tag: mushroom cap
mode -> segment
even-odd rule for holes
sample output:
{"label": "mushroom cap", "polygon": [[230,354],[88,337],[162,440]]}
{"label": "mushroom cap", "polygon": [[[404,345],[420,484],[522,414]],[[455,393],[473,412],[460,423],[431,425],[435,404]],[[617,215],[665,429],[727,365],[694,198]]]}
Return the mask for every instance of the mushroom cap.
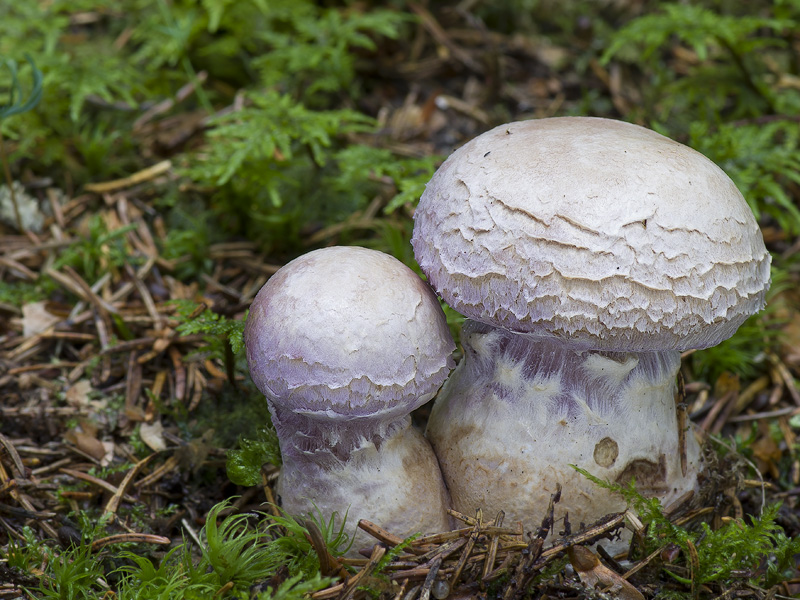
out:
{"label": "mushroom cap", "polygon": [[251,306],[244,333],[248,366],[253,381],[275,406],[313,418],[345,421],[366,418],[389,419],[405,415],[418,406],[428,401],[444,381],[453,365],[454,344],[437,298],[428,285],[397,259],[377,251],[354,247],[332,247],[311,252],[291,261],[272,276],[259,292]]}
{"label": "mushroom cap", "polygon": [[563,117],[512,123],[495,128],[475,138],[453,153],[433,175],[417,208],[412,242],[417,260],[434,288],[450,306],[472,319],[534,337],[567,339],[584,349],[643,351],[710,347],[731,336],[747,317],[763,308],[770,279],[770,257],[750,208],[730,178],[704,155],[645,128],[613,120],[585,117]]}

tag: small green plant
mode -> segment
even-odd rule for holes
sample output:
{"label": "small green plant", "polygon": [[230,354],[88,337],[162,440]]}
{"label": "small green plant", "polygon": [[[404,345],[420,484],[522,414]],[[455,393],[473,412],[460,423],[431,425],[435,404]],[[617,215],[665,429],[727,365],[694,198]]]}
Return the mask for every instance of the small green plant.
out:
{"label": "small green plant", "polygon": [[47,574],[38,590],[44,598],[51,598],[55,600],[92,600],[101,595],[106,587],[105,580],[105,574],[99,561],[93,556],[90,544],[83,544],[60,553],[51,552],[47,566]]}
{"label": "small green plant", "polygon": [[[308,527],[296,518],[281,510],[281,515],[271,515],[268,519],[283,530],[274,540],[273,545],[276,551],[283,555],[282,561],[287,567],[290,573],[302,573],[309,577],[319,572],[319,558],[311,542]],[[309,518],[318,532],[322,534],[322,540],[330,554],[335,557],[341,556],[348,551],[352,543],[345,531],[347,520],[347,514],[343,515],[341,520],[335,511],[328,520],[318,509],[316,514],[311,514]],[[342,521],[337,527],[338,520]]]}
{"label": "small green plant", "polygon": [[409,20],[409,16],[399,11],[375,9],[365,12],[352,8],[345,11],[338,8],[322,8],[309,2],[298,2],[293,10],[274,10],[270,16],[270,25],[259,36],[271,50],[254,60],[254,67],[258,69],[266,86],[279,86],[308,106],[318,106],[329,96],[342,93],[354,96],[357,91],[353,87],[356,71],[357,50],[376,51],[375,38],[398,38],[403,24]]}
{"label": "small green plant", "polygon": [[185,300],[176,300],[171,303],[176,307],[177,316],[180,322],[176,329],[181,335],[203,334],[209,345],[208,350],[220,358],[224,356],[225,344],[229,344],[231,351],[235,354],[240,354],[244,346],[243,335],[245,320],[230,319],[212,311],[209,307],[201,310],[201,306],[191,301]]}
{"label": "small green plant", "polygon": [[[301,600],[307,594],[330,585],[330,579],[320,576],[318,557],[309,541],[309,530],[295,519],[287,515],[277,517],[261,514],[232,514],[220,519],[220,513],[229,507],[229,502],[223,502],[210,509],[200,536],[199,548],[187,541],[173,548],[157,562],[142,552],[121,551],[117,553],[116,563],[126,563],[107,573],[103,553],[93,554],[90,539],[61,552],[41,545],[32,534],[27,548],[12,546],[14,554],[7,555],[10,564],[25,569],[33,567],[46,569],[41,584],[36,591],[44,598],[64,600],[96,599],[111,588],[120,600],[194,600],[214,597],[222,588],[230,597],[245,598],[253,584],[266,580],[282,566],[288,568],[289,578],[278,586],[259,593],[257,597],[263,599]],[[320,516],[312,517],[314,529],[322,534],[324,542],[334,556],[340,556],[346,549],[347,536],[343,534],[344,523],[338,528],[334,526],[334,517],[327,521]]]}
{"label": "small green plant", "polygon": [[215,120],[209,134],[209,143],[206,150],[197,155],[195,163],[187,172],[188,176],[200,183],[217,189],[212,196],[212,208],[229,229],[244,230],[248,237],[267,246],[298,245],[299,226],[314,219],[325,221],[340,218],[358,207],[354,198],[321,190],[321,179],[330,162],[331,147],[339,137],[351,133],[371,131],[374,126],[371,118],[352,110],[310,110],[286,94],[270,91],[254,92],[248,96],[251,106]]}
{"label": "small green plant", "polygon": [[382,571],[394,560],[404,553],[406,550],[421,534],[413,534],[398,544],[388,549],[384,555],[377,564],[372,574],[378,576],[382,576]]}
{"label": "small green plant", "polygon": [[156,567],[149,557],[130,552],[121,552],[121,559],[130,561],[130,564],[119,568],[116,573],[121,576],[121,583],[118,590],[118,597],[122,600],[170,600],[188,598],[200,598],[212,595],[216,590],[208,573],[202,571],[192,563],[190,552],[185,544],[171,549],[162,559]]}
{"label": "small green plant", "polygon": [[366,592],[372,597],[377,598],[381,597],[381,593],[392,589],[392,581],[383,571],[389,564],[403,554],[413,541],[420,537],[420,534],[413,534],[395,546],[388,548],[384,555],[379,561],[364,584],[357,588]]}
{"label": "small green plant", "polygon": [[[800,22],[800,5],[790,2],[776,2],[760,13],[728,14],[722,5],[716,10],[698,3],[669,2],[660,4],[659,10],[634,19],[614,34],[601,59],[604,64],[615,58],[640,71],[646,84],[639,86],[644,102],[635,112],[672,137],[683,139],[722,167],[739,187],[757,217],[769,214],[788,234],[800,234],[800,212],[786,190],[800,181],[800,123],[792,116],[800,113],[800,95],[786,83],[797,75],[793,73],[792,33]],[[677,69],[667,50],[678,46],[686,49],[694,56]]]}
{"label": "small green plant", "polygon": [[[191,545],[186,543],[172,550],[157,568],[148,558],[138,557],[133,565],[122,569],[126,581],[120,592],[131,594],[130,587],[149,586],[153,592],[159,590],[159,596],[121,595],[132,598],[163,597],[175,598],[194,597],[188,591],[217,590],[230,582],[234,590],[245,591],[254,583],[270,576],[285,565],[296,583],[301,579],[306,583],[300,586],[290,585],[280,591],[289,599],[301,596],[286,595],[290,588],[293,593],[302,594],[308,585],[315,590],[328,585],[329,580],[320,577],[318,557],[308,540],[308,530],[289,515],[280,516],[237,514],[227,516],[218,525],[219,513],[229,505],[225,501],[212,508],[206,519],[206,524],[201,533],[201,560],[194,562]],[[332,554],[340,555],[341,538],[322,520],[315,520]],[[254,526],[247,525],[254,516],[259,520]],[[164,596],[167,591],[173,596]]]}
{"label": "small green plant", "polygon": [[99,515],[90,513],[85,511],[79,511],[74,517],[81,532],[81,538],[88,542],[106,535],[109,524],[114,520],[114,516],[110,514],[103,514]]}
{"label": "small green plant", "polygon": [[38,540],[35,532],[31,527],[25,526],[22,530],[22,540],[18,540],[14,538],[10,540],[4,553],[0,552],[0,557],[6,560],[9,566],[18,569],[23,572],[27,572],[34,568],[40,567],[44,562],[47,552],[46,547]]}
{"label": "small green plant", "polygon": [[127,246],[126,234],[137,227],[133,223],[110,231],[100,215],[95,215],[88,219],[88,235],[78,236],[76,240],[62,251],[54,266],[57,269],[67,265],[77,270],[88,282],[93,283],[105,272],[119,270],[126,264],[136,264],[140,260],[132,254]]}
{"label": "small green plant", "polygon": [[177,317],[180,322],[176,329],[181,335],[202,334],[206,344],[200,351],[222,361],[225,366],[229,383],[236,387],[236,370],[245,370],[243,347],[244,349],[243,335],[245,320],[230,319],[209,309],[186,300],[177,300],[172,302],[176,307]]}
{"label": "small green plant", "polygon": [[8,304],[13,306],[20,307],[30,302],[40,301],[48,298],[57,285],[50,279],[41,279],[35,283],[24,281],[18,281],[10,282],[0,281],[0,303]]}
{"label": "small green plant", "polygon": [[312,593],[328,586],[331,581],[327,578],[323,578],[318,572],[311,577],[306,577],[299,575],[290,578],[283,582],[274,590],[270,586],[266,590],[258,594],[257,600],[305,600]]}
{"label": "small green plant", "polygon": [[26,55],[26,59],[32,71],[33,85],[30,93],[26,99],[19,79],[17,62],[12,59],[6,59],[0,62],[0,66],[4,66],[9,72],[11,81],[8,91],[8,99],[6,103],[0,105],[0,160],[2,164],[13,207],[15,219],[19,230],[24,231],[22,219],[19,210],[14,183],[11,173],[8,159],[5,149],[2,126],[2,121],[9,117],[30,111],[38,105],[42,97],[42,73],[36,66],[30,55]]}
{"label": "small green plant", "polygon": [[231,514],[217,524],[219,514],[228,504],[224,502],[213,507],[207,516],[205,526],[201,532],[203,544],[200,548],[202,555],[202,564],[215,573],[217,579],[216,583],[221,586],[232,582],[235,587],[245,587],[266,573],[275,572],[281,561],[281,556],[272,551],[272,541],[261,531],[248,527],[248,521],[252,515],[244,514]]}
{"label": "small green plant", "polygon": [[196,200],[190,201],[173,193],[166,202],[162,200],[160,204],[167,212],[168,217],[166,238],[158,240],[161,256],[168,260],[175,260],[175,275],[183,281],[198,279],[200,274],[211,272],[214,261],[208,254],[209,246],[223,239],[215,225],[214,214],[202,203]]}
{"label": "small green plant", "polygon": [[[764,61],[771,52],[789,50],[783,34],[795,25],[792,18],[785,17],[725,14],[695,3],[690,4],[670,2],[661,4],[659,11],[636,18],[617,32],[601,58],[604,63],[614,56],[652,70],[660,76],[672,96],[663,98],[654,105],[665,116],[666,111],[692,107],[692,116],[716,122],[721,114],[726,113],[733,118],[751,117],[785,108],[783,100],[776,97],[769,82],[770,72]],[[663,61],[662,50],[676,41],[693,51],[697,60],[685,77],[678,77],[670,64]],[[728,101],[733,95],[738,100],[734,105]]]}
{"label": "small green plant", "polygon": [[713,160],[726,171],[746,198],[757,219],[772,218],[787,234],[794,235],[800,234],[800,212],[789,190],[800,183],[800,124],[789,119],[779,119],[761,124],[757,118],[751,122],[720,123],[715,126],[707,122],[697,121],[691,124],[689,130],[689,142],[693,147]]}
{"label": "small green plant", "polygon": [[780,341],[780,330],[764,324],[768,317],[761,314],[749,318],[737,331],[734,336],[713,347],[692,354],[690,359],[695,375],[702,378],[706,381],[714,382],[724,372],[735,373],[744,378],[751,378],[764,371],[767,364],[766,353]]}
{"label": "small green plant", "polygon": [[261,469],[263,465],[269,463],[279,467],[282,462],[277,434],[273,426],[269,425],[258,429],[256,437],[250,438],[242,436],[239,440],[239,448],[228,451],[226,467],[229,479],[237,485],[248,486],[260,485],[262,481],[261,476]]}
{"label": "small green plant", "polygon": [[244,174],[255,177],[254,168],[266,168],[266,172],[259,177],[259,183],[263,184],[268,198],[275,207],[284,203],[277,183],[283,178],[280,172],[284,163],[294,158],[298,150],[307,150],[314,164],[322,166],[325,161],[325,149],[331,146],[333,136],[370,130],[373,123],[369,117],[352,110],[312,111],[299,104],[290,96],[273,92],[250,94],[249,99],[253,106],[235,113],[217,118],[213,123],[208,151],[199,156],[199,166],[189,173],[197,178],[221,186],[231,181],[233,176]]}
{"label": "small green plant", "polygon": [[[691,579],[679,575],[665,566],[665,571],[676,580],[697,590],[702,585],[714,583],[725,586],[744,576],[755,584],[768,588],[780,582],[793,565],[791,557],[800,552],[800,538],[789,539],[776,521],[781,504],[775,504],[765,507],[760,517],[750,517],[731,520],[715,531],[705,522],[700,523],[698,529],[690,531],[674,524],[663,514],[660,501],[656,498],[646,498],[637,492],[634,480],[625,486],[604,481],[573,465],[576,470],[600,487],[620,494],[637,513],[646,528],[644,553],[649,553],[671,543],[681,548],[691,567]],[[696,555],[696,561],[689,560]]]}
{"label": "small green plant", "polygon": [[383,180],[391,182],[396,189],[392,190],[391,199],[385,207],[385,212],[390,213],[405,205],[415,206],[442,157],[434,155],[420,158],[400,158],[387,149],[377,148],[360,144],[352,144],[337,152],[334,157],[338,170],[325,181],[330,188],[342,193],[347,192],[361,196],[366,200],[376,195],[376,182]]}

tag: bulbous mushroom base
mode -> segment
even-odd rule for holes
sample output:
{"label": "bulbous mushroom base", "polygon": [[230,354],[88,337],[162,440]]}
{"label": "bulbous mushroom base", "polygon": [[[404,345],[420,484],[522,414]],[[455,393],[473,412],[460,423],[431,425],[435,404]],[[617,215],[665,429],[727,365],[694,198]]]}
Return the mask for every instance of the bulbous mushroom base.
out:
{"label": "bulbous mushroom base", "polygon": [[450,500],[442,478],[437,460],[428,441],[413,427],[405,426],[380,443],[380,447],[365,439],[361,446],[351,451],[349,459],[331,464],[331,460],[317,461],[312,453],[304,457],[293,453],[286,455],[277,487],[284,509],[295,515],[317,514],[319,510],[326,519],[335,512],[337,530],[346,514],[346,533],[356,538],[347,555],[358,556],[358,550],[375,544],[376,540],[356,527],[360,519],[366,519],[401,537],[406,537],[416,533],[432,533],[450,530],[453,526],[447,511],[450,506]]}
{"label": "bulbous mushroom base", "polygon": [[[455,509],[471,515],[480,507],[491,519],[498,510],[505,510],[505,523],[522,522],[527,532],[538,529],[559,483],[562,487],[561,501],[555,506],[556,532],[564,528],[559,521],[568,513],[573,532],[582,523],[589,524],[609,513],[625,510],[623,499],[595,485],[568,465],[574,464],[605,480],[626,483],[635,477],[638,489],[646,496],[660,498],[664,506],[689,490],[696,489],[701,460],[699,447],[690,429],[679,435],[675,401],[676,375],[681,362],[678,351],[640,353],[573,351],[558,342],[535,340],[468,320],[461,335],[466,355],[436,399],[426,434],[435,448]],[[626,542],[610,544],[612,552],[625,548]]]}

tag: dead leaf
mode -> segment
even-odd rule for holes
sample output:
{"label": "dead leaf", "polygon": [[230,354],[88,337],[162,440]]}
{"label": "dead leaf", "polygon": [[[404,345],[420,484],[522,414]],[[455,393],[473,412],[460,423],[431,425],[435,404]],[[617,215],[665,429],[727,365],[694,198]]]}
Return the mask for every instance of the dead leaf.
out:
{"label": "dead leaf", "polygon": [[573,546],[568,549],[569,560],[579,576],[582,583],[588,587],[610,592],[623,600],[644,600],[644,596],[629,582],[613,571],[602,564],[597,556],[590,550],[582,546]]}
{"label": "dead leaf", "polygon": [[213,447],[212,442],[214,435],[214,429],[209,429],[200,438],[192,440],[177,449],[176,455],[183,469],[190,469],[195,472],[200,468]]}
{"label": "dead leaf", "polygon": [[79,450],[97,460],[100,461],[105,457],[107,452],[104,444],[94,436],[79,429],[73,429],[66,432],[64,436],[66,440],[75,445]]}
{"label": "dead leaf", "polygon": [[161,451],[166,449],[166,443],[163,436],[163,427],[161,421],[156,421],[151,424],[145,422],[140,425],[139,434],[142,441],[154,451]]}
{"label": "dead leaf", "polygon": [[569,61],[573,59],[571,52],[566,48],[550,44],[543,39],[534,49],[534,53],[537,59],[554,71],[558,71],[565,67]]}
{"label": "dead leaf", "polygon": [[124,413],[127,418],[132,421],[145,421],[147,417],[146,416],[144,411],[141,407],[137,405],[138,406],[127,407],[124,409]]}
{"label": "dead leaf", "polygon": [[741,386],[739,376],[726,371],[721,374],[715,383],[714,388],[714,395],[719,398],[730,392],[737,393],[739,392]]}
{"label": "dead leaf", "polygon": [[753,443],[751,447],[754,457],[759,469],[763,473],[768,473],[777,479],[780,475],[778,464],[782,456],[782,452],[779,446],[771,436],[769,430],[765,427],[760,427],[760,437]]}
{"label": "dead leaf", "polygon": [[100,463],[101,467],[106,467],[110,465],[113,461],[115,453],[116,447],[114,442],[110,440],[106,441],[102,441],[101,443],[103,446],[105,452],[103,457],[101,458]]}
{"label": "dead leaf", "polygon": [[40,301],[38,302],[33,302],[23,305],[22,310],[23,316],[21,320],[23,328],[23,337],[28,338],[45,331],[60,321],[60,318],[48,312],[45,307],[46,301]]}
{"label": "dead leaf", "polygon": [[28,193],[24,186],[19,181],[13,181],[14,200],[12,204],[12,195],[7,185],[0,185],[0,221],[13,227],[17,227],[17,212],[19,215],[19,220],[24,230],[30,230],[38,233],[42,231],[45,216],[42,212],[37,199]]}
{"label": "dead leaf", "polygon": [[90,401],[89,395],[92,390],[90,381],[84,379],[76,382],[68,389],[65,395],[66,402],[71,406],[77,408],[86,407],[89,405]]}

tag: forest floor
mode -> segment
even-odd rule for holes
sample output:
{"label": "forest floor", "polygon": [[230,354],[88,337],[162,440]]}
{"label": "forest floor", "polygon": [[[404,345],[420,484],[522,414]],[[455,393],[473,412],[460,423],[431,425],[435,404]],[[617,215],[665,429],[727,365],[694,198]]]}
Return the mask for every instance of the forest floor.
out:
{"label": "forest floor", "polygon": [[[170,226],[160,201],[169,190],[193,187],[179,167],[184,152],[203,150],[209,115],[192,99],[203,73],[177,95],[149,108],[124,135],[133,139],[141,160],[126,175],[84,184],[74,189],[31,174],[25,187],[44,223],[36,232],[0,224],[0,279],[8,282],[49,280],[48,297],[0,305],[0,535],[4,549],[0,563],[0,599],[44,597],[53,575],[48,563],[61,551],[86,543],[105,569],[106,598],[113,597],[118,547],[157,557],[200,533],[213,506],[230,499],[220,516],[270,510],[277,467],[264,466],[264,486],[237,486],[226,476],[226,456],[242,434],[255,435],[253,423],[267,422],[266,408],[225,340],[183,326],[208,311],[230,321],[241,321],[256,292],[286,261],[310,248],[365,240],[389,224],[406,243],[413,205],[385,215],[386,192],[337,223],[307,223],[298,231],[299,247],[270,251],[258,242],[235,235],[203,247],[202,270],[185,277],[183,267],[199,258],[164,254]],[[367,141],[405,157],[442,156],[494,125],[508,121],[573,113],[636,120],[642,74],[590,58],[577,69],[592,41],[592,23],[579,21],[568,38],[531,37],[489,29],[464,7],[432,11],[410,1],[408,35],[359,58],[359,73],[366,86],[357,108],[379,119],[379,132]],[[600,598],[604,589],[626,600],[673,593],[682,597],[775,598],[800,595],[800,571],[787,572],[767,589],[758,584],[769,560],[737,570],[723,581],[697,581],[697,558],[669,543],[649,554],[614,558],[588,550],[590,543],[620,530],[624,513],[551,542],[490,516],[458,515],[460,529],[418,539],[380,563],[386,552],[401,542],[393,534],[364,524],[381,544],[361,560],[334,558],[311,526],[308,536],[329,584],[310,595],[316,600],[362,597],[435,598]],[[713,450],[704,506],[687,502],[667,515],[672,522],[691,528],[704,521],[713,531],[780,503],[773,519],[789,539],[800,536],[800,393],[795,379],[800,373],[800,319],[797,272],[792,270],[774,300],[782,342],[770,346],[754,376],[683,369],[687,413]],[[800,250],[800,241],[769,220],[762,224],[768,248],[786,259]],[[677,45],[667,53],[674,71],[690,70],[699,57]],[[22,568],[12,565],[13,547],[53,548]],[[266,573],[252,594],[285,581],[289,572]],[[220,113],[237,109],[236,103],[215,108]]]}

